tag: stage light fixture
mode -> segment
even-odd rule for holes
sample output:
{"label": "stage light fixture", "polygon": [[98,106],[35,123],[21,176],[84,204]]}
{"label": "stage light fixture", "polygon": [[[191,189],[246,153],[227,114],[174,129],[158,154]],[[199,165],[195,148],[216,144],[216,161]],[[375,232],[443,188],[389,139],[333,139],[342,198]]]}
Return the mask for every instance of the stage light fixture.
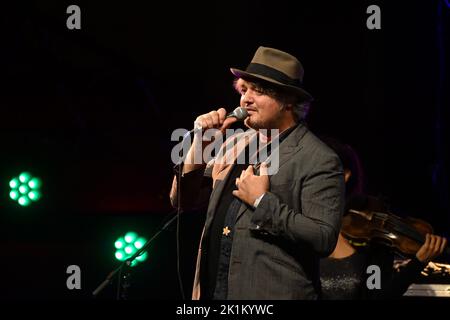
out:
{"label": "stage light fixture", "polygon": [[[133,231],[128,231],[125,235],[120,237],[115,241],[114,245],[116,249],[115,258],[120,261],[124,261],[130,257],[138,250],[142,248],[146,242],[146,239],[142,237],[139,237],[137,233]],[[145,261],[148,257],[147,250],[142,253],[131,262],[131,266],[134,267],[139,263]]]}
{"label": "stage light fixture", "polygon": [[12,200],[17,201],[19,205],[23,206],[27,206],[34,202],[38,201],[41,197],[41,191],[42,181],[37,177],[33,177],[31,173],[27,172],[23,172],[17,177],[15,177],[10,180],[9,185],[11,189],[9,195]]}

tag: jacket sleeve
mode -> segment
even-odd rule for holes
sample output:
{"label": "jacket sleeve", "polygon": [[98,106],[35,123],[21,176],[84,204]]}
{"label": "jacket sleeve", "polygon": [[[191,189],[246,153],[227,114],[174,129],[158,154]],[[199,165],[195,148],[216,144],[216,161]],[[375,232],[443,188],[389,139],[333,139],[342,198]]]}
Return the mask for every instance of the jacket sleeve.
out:
{"label": "jacket sleeve", "polygon": [[326,153],[314,158],[314,164],[307,175],[303,179],[300,193],[297,200],[301,201],[301,211],[296,211],[282,200],[275,194],[269,191],[263,197],[253,214],[251,230],[284,238],[294,243],[303,242],[308,245],[321,256],[327,256],[333,251],[336,244],[340,228],[344,205],[344,186],[342,166],[338,157],[333,153]]}
{"label": "jacket sleeve", "polygon": [[198,169],[185,174],[181,174],[183,167],[183,163],[174,167],[175,174],[173,180],[170,196],[171,205],[175,208],[179,207],[184,210],[192,210],[207,206],[212,189],[212,177],[211,179],[212,164],[208,164],[205,168]]}

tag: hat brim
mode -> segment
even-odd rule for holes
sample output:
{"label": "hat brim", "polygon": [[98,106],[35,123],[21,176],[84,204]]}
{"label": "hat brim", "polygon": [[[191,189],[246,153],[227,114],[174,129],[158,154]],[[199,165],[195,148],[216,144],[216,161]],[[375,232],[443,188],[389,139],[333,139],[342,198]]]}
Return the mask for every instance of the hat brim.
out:
{"label": "hat brim", "polygon": [[230,68],[231,73],[237,77],[240,78],[252,80],[250,79],[258,79],[266,81],[284,88],[289,90],[295,93],[302,98],[303,101],[311,101],[314,99],[313,98],[308,92],[303,89],[299,87],[285,84],[277,81],[268,77],[257,74],[249,73],[245,71],[238,69],[234,68]]}

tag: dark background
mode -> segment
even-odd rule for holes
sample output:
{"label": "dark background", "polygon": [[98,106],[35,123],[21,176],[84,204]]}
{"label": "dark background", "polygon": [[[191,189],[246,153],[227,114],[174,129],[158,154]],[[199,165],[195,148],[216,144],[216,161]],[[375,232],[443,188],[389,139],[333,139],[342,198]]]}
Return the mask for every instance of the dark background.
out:
{"label": "dark background", "polygon": [[[0,27],[0,80],[0,156],[1,297],[8,299],[89,299],[92,292],[116,266],[113,245],[115,238],[132,229],[144,236],[153,235],[171,210],[168,199],[172,173],[171,150],[176,143],[169,138],[175,128],[190,128],[198,115],[223,106],[230,112],[240,99],[232,89],[230,67],[245,68],[259,45],[278,48],[296,55],[305,67],[305,86],[316,99],[307,122],[313,132],[336,137],[353,146],[360,153],[366,173],[369,190],[372,194],[385,196],[390,201],[392,211],[400,215],[418,217],[430,222],[439,234],[450,236],[448,129],[449,84],[448,71],[450,10],[445,1],[328,1],[234,1],[209,2],[118,3],[39,1],[2,4]],[[150,248],[150,259],[133,270],[130,297],[136,299],[177,299],[181,297],[177,276],[176,225],[159,236]],[[191,291],[196,251],[204,217],[202,212],[188,212],[180,218],[180,269],[186,295]],[[9,199],[8,180],[26,170],[43,179],[43,199],[23,209]],[[66,268],[74,263],[82,269],[82,290],[66,289]],[[366,9],[371,3],[381,6],[382,30],[368,30]],[[81,30],[68,30],[66,9],[72,3],[81,7]],[[115,299],[115,283],[102,292],[100,299]]]}

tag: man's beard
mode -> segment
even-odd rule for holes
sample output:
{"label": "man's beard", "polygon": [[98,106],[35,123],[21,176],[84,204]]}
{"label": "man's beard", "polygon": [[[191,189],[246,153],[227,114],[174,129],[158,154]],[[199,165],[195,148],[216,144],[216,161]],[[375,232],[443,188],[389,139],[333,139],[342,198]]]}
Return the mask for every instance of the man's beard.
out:
{"label": "man's beard", "polygon": [[259,121],[261,120],[252,121],[251,116],[246,119],[245,119],[244,123],[246,126],[255,130],[264,129],[278,129],[278,118],[273,118],[268,121]]}

